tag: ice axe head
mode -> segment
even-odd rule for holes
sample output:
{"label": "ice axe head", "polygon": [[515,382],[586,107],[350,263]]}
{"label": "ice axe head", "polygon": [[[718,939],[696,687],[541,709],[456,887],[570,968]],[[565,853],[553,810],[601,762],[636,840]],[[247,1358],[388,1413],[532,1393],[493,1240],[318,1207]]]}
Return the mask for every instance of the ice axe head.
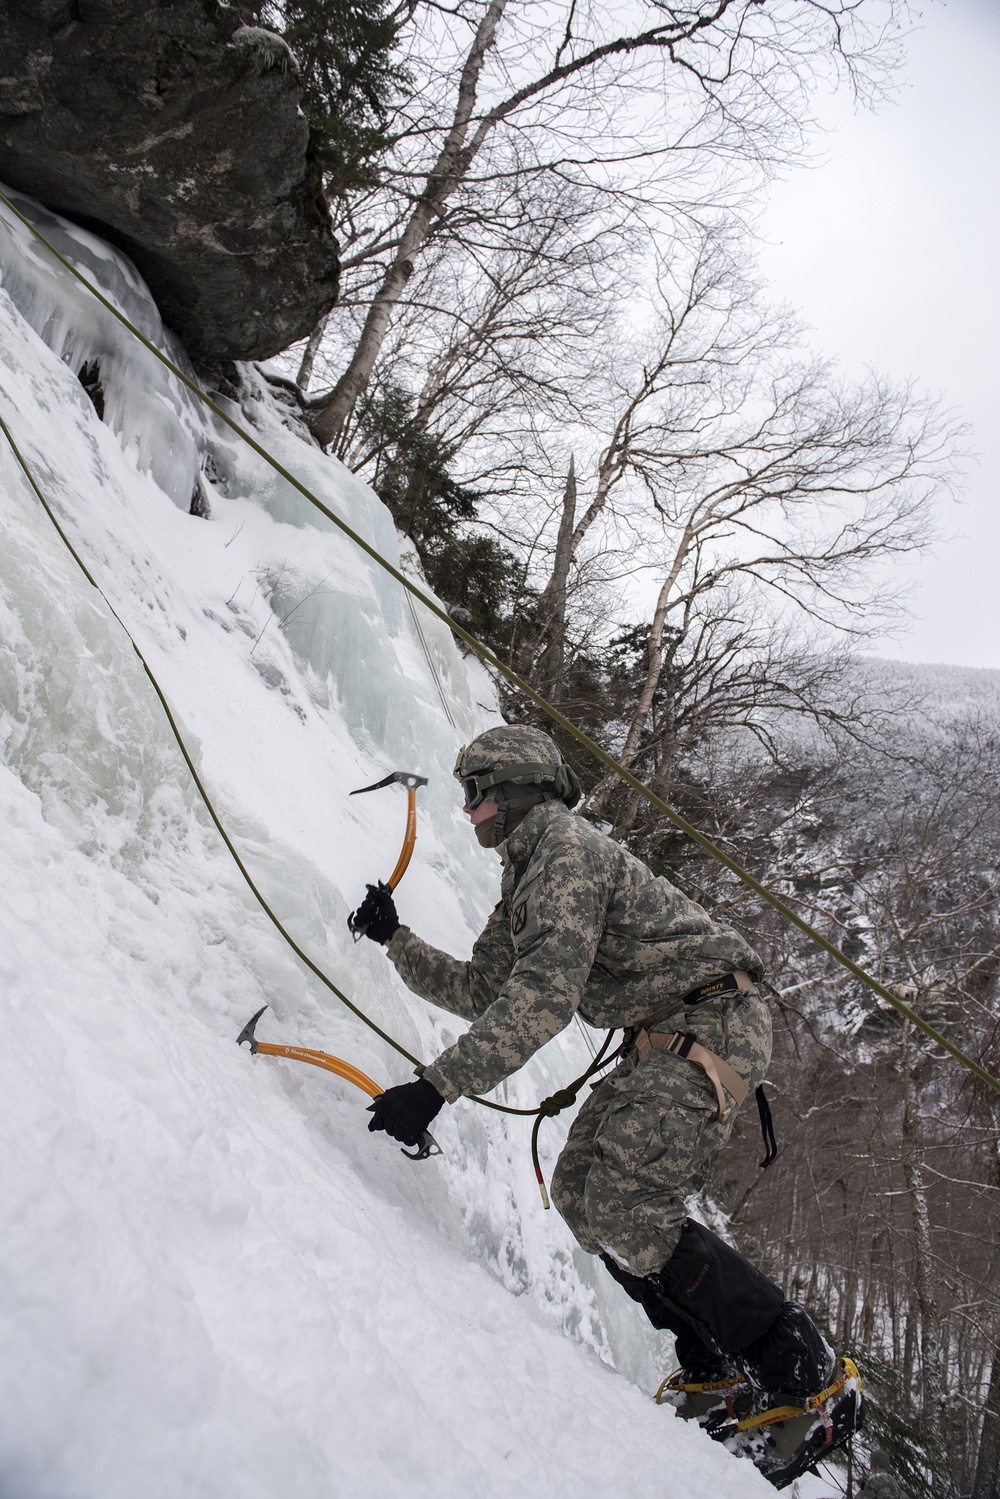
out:
{"label": "ice axe head", "polygon": [[255,1025],[268,1007],[266,1004],[255,1013],[236,1039],[239,1046],[248,1041],[252,1053],[256,1054],[258,1047],[258,1043],[255,1037]]}
{"label": "ice axe head", "polygon": [[351,795],[360,794],[384,788],[394,784],[399,784],[409,791],[414,791],[421,786],[429,784],[427,778],[413,773],[398,771],[394,771],[383,779],[365,788],[358,788],[352,791]]}

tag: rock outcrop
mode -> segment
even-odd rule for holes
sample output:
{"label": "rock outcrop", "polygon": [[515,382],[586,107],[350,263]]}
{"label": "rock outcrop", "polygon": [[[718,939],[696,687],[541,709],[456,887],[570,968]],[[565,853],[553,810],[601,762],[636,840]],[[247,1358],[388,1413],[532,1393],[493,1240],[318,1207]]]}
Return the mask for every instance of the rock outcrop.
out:
{"label": "rock outcrop", "polygon": [[279,36],[242,24],[235,10],[208,0],[0,0],[0,178],[111,240],[131,256],[156,297],[163,318],[175,330],[196,362],[266,358],[308,333],[336,299],[338,260],[318,168],[310,154],[310,128],[299,107],[301,93],[293,58]]}

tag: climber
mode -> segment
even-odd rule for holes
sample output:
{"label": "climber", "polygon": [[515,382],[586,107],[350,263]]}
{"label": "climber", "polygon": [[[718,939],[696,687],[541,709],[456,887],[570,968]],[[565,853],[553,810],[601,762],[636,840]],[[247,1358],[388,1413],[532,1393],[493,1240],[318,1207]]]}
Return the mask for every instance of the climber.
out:
{"label": "climber", "polygon": [[[552,1177],[552,1200],[585,1250],[597,1256],[657,1328],[675,1333],[682,1372],[672,1389],[682,1415],[695,1417],[713,1434],[736,1413],[767,1410],[824,1392],[836,1372],[835,1356],[809,1317],[734,1248],[685,1213],[685,1198],[704,1182],[709,1160],[730,1135],[738,1103],[762,1081],[771,1053],[770,1018],[758,987],[764,969],[748,942],[571,809],[581,796],[579,781],[548,735],[530,726],[489,729],[461,751],[455,770],[477,841],[498,851],[503,865],[501,896],[467,962],[447,956],[400,923],[389,887],[372,884],[351,925],[383,945],[406,985],[417,995],[472,1022],[471,1027],[412,1082],[391,1088],[373,1102],[371,1128],[413,1145],[446,1102],[494,1089],[579,1014],[594,1027],[625,1029],[625,1045],[615,1070],[595,1087],[576,1117]],[[749,1455],[781,1487],[814,1458],[804,1436],[801,1450],[776,1452],[761,1439]],[[722,1386],[726,1397],[701,1390],[705,1382]]]}
{"label": "climber", "polygon": [[902,1489],[892,1474],[891,1461],[883,1449],[875,1448],[870,1455],[870,1474],[860,1493],[859,1499],[904,1499]]}

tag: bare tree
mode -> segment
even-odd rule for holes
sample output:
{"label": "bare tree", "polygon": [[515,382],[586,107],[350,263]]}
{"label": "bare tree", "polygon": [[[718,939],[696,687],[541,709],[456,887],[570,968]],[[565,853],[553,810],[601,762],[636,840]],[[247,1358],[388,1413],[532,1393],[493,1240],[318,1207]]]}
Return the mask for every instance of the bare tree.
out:
{"label": "bare tree", "polygon": [[[481,208],[513,179],[544,176],[571,181],[599,196],[630,198],[635,211],[654,200],[690,206],[706,193],[706,165],[711,165],[714,199],[732,201],[751,167],[758,173],[801,149],[809,87],[823,63],[833,63],[859,88],[880,86],[895,24],[893,0],[889,3],[887,26],[864,27],[858,0],[691,0],[681,4],[634,0],[622,13],[565,0],[542,7],[522,0],[463,0],[451,14],[455,28],[467,28],[469,42],[453,71],[439,65],[430,107],[414,92],[422,111],[400,124],[400,163],[375,225],[365,226],[356,207],[343,265],[375,276],[375,283],[356,348],[331,393],[315,401],[310,421],[322,444],[333,442],[373,372],[396,310],[406,293],[418,257],[477,201]],[[422,47],[441,42],[439,26]]]}
{"label": "bare tree", "polygon": [[[720,902],[768,957],[777,1014],[773,1107],[786,1152],[764,1179],[728,1166],[716,1188],[761,1243],[764,1256],[804,1296],[844,1351],[859,1353],[870,1397],[873,1439],[895,1451],[908,1493],[967,1495],[978,1466],[991,1473],[991,1374],[999,1317],[1000,1183],[995,1164],[1000,1119],[949,1059],[851,982],[836,977],[824,957],[699,863],[697,894]],[[755,872],[935,1024],[946,1028],[973,1054],[989,1060],[996,1036],[1000,961],[1000,892],[994,859],[1000,833],[1000,744],[994,712],[958,714],[950,699],[962,692],[956,688],[896,718],[881,748],[849,738],[825,744],[798,734],[774,760],[748,760],[730,739],[733,760],[717,765],[713,797],[723,838],[735,836]],[[887,668],[873,682],[892,686]]]}
{"label": "bare tree", "polygon": [[990,1383],[984,1408],[982,1430],[971,1499],[995,1499],[1000,1490],[1000,1344],[993,1352]]}
{"label": "bare tree", "polygon": [[533,637],[522,651],[521,669],[523,673],[531,672],[538,689],[556,701],[563,697],[566,676],[567,618],[570,571],[573,559],[573,539],[575,531],[577,496],[575,461],[571,456],[563,497],[550,576],[537,608]]}
{"label": "bare tree", "polygon": [[[953,484],[961,430],[929,402],[877,378],[848,385],[827,365],[802,359],[793,321],[763,303],[730,235],[714,226],[673,244],[671,265],[662,268],[641,335],[621,334],[608,354],[603,397],[607,438],[595,456],[592,478],[577,475],[563,502],[545,513],[546,534],[527,535],[537,571],[544,558],[539,595],[515,652],[523,675],[536,671],[545,655],[545,684],[555,691],[553,642],[567,638],[567,609],[593,556],[616,557],[622,573],[659,575],[649,622],[625,633],[609,699],[622,762],[651,775],[661,793],[667,790],[683,723],[691,745],[699,714],[705,734],[740,723],[766,734],[767,714],[778,708],[819,714],[836,674],[835,633],[855,638],[883,624],[896,598],[882,570],[890,559],[918,550],[932,534],[931,503]],[[616,792],[618,777],[606,776],[591,793],[590,810],[604,816]],[[631,795],[615,811],[616,837],[633,827],[640,802]],[[830,708],[831,721],[849,721]],[[570,434],[590,439],[581,426]]]}
{"label": "bare tree", "polygon": [[[525,192],[519,188],[506,225],[485,224],[459,246],[446,239],[429,248],[411,291],[383,345],[369,388],[374,394],[391,386],[411,391],[414,417],[462,459],[463,481],[478,489],[486,483],[495,494],[525,488],[527,476],[538,464],[542,453],[541,434],[578,417],[585,405],[594,345],[609,317],[607,290],[612,281],[621,286],[621,257],[629,235],[618,224],[594,221],[592,210],[575,191]],[[323,353],[324,364],[347,354],[364,310],[349,307]],[[353,469],[363,471],[370,457],[357,440],[357,419],[347,417],[334,448]]]}
{"label": "bare tree", "polygon": [[[955,433],[931,406],[877,379],[847,391],[820,365],[780,369],[720,426],[711,443],[677,444],[677,420],[671,411],[631,430],[621,456],[622,469],[639,472],[660,522],[665,564],[648,631],[646,676],[625,730],[618,757],[629,767],[638,756],[664,667],[712,592],[736,577],[752,583],[758,611],[769,594],[821,624],[862,634],[884,621],[891,593],[876,577],[875,566],[920,549],[931,535],[931,502],[953,477]],[[594,795],[592,806],[600,812],[618,781],[612,775]]]}

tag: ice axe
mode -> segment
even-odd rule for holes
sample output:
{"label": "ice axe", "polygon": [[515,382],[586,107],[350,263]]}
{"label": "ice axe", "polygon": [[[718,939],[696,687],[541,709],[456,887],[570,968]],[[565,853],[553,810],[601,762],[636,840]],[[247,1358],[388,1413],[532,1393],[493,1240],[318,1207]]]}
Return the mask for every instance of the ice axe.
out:
{"label": "ice axe", "polygon": [[[427,778],[414,773],[394,771],[384,778],[370,786],[352,791],[350,795],[363,794],[397,784],[405,787],[408,795],[407,820],[403,845],[395,867],[386,884],[391,892],[398,886],[409,865],[416,838],[416,794],[419,787],[428,784]],[[364,928],[355,926],[352,915],[348,923],[356,941],[364,934]]]}
{"label": "ice axe", "polygon": [[[269,1006],[265,1005],[254,1014],[237,1038],[237,1044],[249,1043],[251,1053],[276,1056],[309,1064],[331,1072],[349,1081],[373,1098],[380,1096],[384,1090],[369,1077],[351,1064],[340,1058],[316,1049],[259,1042],[255,1034],[256,1024]],[[401,1150],[409,1159],[418,1160],[441,1154],[440,1148],[429,1131],[425,1131],[416,1151]]]}

